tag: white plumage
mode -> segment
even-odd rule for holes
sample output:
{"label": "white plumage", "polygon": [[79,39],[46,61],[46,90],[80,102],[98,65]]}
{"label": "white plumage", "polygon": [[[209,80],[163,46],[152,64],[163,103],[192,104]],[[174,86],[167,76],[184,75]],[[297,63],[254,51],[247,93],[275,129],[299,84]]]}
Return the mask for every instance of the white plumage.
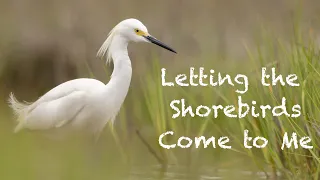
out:
{"label": "white plumage", "polygon": [[102,58],[106,56],[107,62],[113,61],[114,65],[114,69],[110,81],[106,84],[94,79],[84,78],[72,80],[68,81],[57,86],[45,94],[36,101],[32,103],[24,103],[17,101],[12,92],[9,98],[9,105],[13,110],[17,117],[18,124],[15,128],[14,133],[23,129],[36,130],[51,130],[64,129],[68,132],[75,130],[85,131],[98,137],[105,126],[109,121],[113,122],[120,109],[129,89],[132,73],[131,62],[128,55],[127,46],[130,41],[139,42],[151,42],[174,52],[176,52],[148,34],[147,28],[139,21],[135,19],[128,19],[121,22],[113,28],[108,37],[99,50],[97,56]]}

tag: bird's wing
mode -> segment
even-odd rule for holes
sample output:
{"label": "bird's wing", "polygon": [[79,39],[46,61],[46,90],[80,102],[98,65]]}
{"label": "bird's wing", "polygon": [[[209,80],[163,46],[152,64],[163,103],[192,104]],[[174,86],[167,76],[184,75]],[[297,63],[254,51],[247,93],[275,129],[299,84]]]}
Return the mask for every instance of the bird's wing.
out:
{"label": "bird's wing", "polygon": [[58,128],[66,124],[76,118],[77,116],[86,105],[86,101],[87,93],[83,91],[75,91],[71,93],[60,98],[38,104],[25,118],[23,123],[24,128],[35,130],[41,130],[54,128]]}
{"label": "bird's wing", "polygon": [[80,78],[82,79],[77,79],[68,81],[57,86],[49,91],[37,100],[37,101],[30,105],[28,111],[32,111],[35,107],[42,103],[51,101],[67,96],[72,93],[78,91],[88,92],[88,93],[93,91],[99,88],[102,88],[106,85],[100,81],[94,79]]}
{"label": "bird's wing", "polygon": [[93,79],[79,79],[68,81],[57,86],[45,94],[33,103],[25,107],[23,111],[19,114],[21,121],[18,125],[15,131],[18,131],[23,128],[36,129],[45,129],[55,127],[60,127],[62,126],[74,118],[81,110],[85,106],[85,102],[87,95],[96,90],[105,87],[105,84],[97,80]]}

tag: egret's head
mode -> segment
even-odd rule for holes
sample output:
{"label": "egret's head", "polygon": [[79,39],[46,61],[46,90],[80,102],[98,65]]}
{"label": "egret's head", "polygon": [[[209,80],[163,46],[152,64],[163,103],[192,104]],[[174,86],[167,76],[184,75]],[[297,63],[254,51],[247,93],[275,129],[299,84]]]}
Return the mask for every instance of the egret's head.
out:
{"label": "egret's head", "polygon": [[108,51],[109,47],[113,41],[113,37],[115,36],[119,36],[124,38],[127,42],[133,41],[134,42],[146,42],[155,44],[168,50],[175,53],[177,52],[171,48],[158,40],[149,34],[147,29],[139,20],[131,18],[132,19],[127,19],[122,21],[112,29],[112,30],[109,34],[109,36],[102,46],[98,52],[98,56],[104,56],[107,51]]}
{"label": "egret's head", "polygon": [[143,37],[149,35],[148,32],[147,28],[138,20],[136,19],[127,19],[122,21],[115,27],[114,32],[115,33],[126,38],[128,41],[139,42],[144,42],[148,41]]}
{"label": "egret's head", "polygon": [[134,19],[130,18],[132,19],[127,19],[121,22],[116,26],[116,30],[115,31],[121,35],[125,36],[129,41],[138,42],[146,42],[153,43],[166,49],[175,53],[177,52],[171,48],[158,40],[149,34],[147,29],[146,26],[143,25],[143,23],[136,19]]}

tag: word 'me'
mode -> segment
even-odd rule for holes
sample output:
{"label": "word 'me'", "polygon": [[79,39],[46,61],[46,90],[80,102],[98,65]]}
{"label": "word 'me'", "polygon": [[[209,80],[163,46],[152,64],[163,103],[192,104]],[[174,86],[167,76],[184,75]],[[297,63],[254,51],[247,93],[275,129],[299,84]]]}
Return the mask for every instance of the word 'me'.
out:
{"label": "word 'me'", "polygon": [[299,144],[302,148],[307,149],[311,149],[314,147],[307,144],[311,142],[311,138],[306,136],[307,137],[302,137],[298,142],[297,134],[296,133],[292,133],[292,136],[290,140],[289,139],[287,132],[286,131],[283,137],[283,142],[281,147],[282,151],[286,145],[287,148],[290,148],[293,142],[294,149],[297,149],[298,147],[298,143],[299,141]]}

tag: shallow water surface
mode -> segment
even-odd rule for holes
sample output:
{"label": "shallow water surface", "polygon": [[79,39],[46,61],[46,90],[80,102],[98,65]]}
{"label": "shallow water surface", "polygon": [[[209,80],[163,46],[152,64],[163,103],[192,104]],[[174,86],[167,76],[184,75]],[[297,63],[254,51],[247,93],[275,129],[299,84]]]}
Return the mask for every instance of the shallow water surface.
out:
{"label": "shallow water surface", "polygon": [[130,174],[130,180],[206,180],[229,179],[266,179],[273,175],[270,173],[266,173],[258,171],[257,172],[240,170],[240,169],[236,170],[226,169],[220,169],[212,167],[203,167],[196,172],[192,172],[188,167],[178,166],[169,166],[165,171],[161,166],[155,165],[156,166],[142,167],[135,167]]}
{"label": "shallow water surface", "polygon": [[[264,179],[273,175],[269,173],[260,172],[254,163],[248,157],[232,151],[213,149],[200,150],[199,152],[188,149],[177,149],[170,151],[174,157],[166,167],[161,166],[155,156],[137,136],[133,136],[129,138],[121,137],[116,138],[110,133],[110,129],[105,131],[98,143],[94,144],[81,137],[77,137],[73,140],[65,141],[53,141],[33,133],[24,131],[17,134],[12,134],[13,123],[9,121],[1,121],[0,126],[0,167],[0,179],[13,180],[25,179],[26,180],[59,180],[86,179],[99,180],[103,179],[120,180],[203,180],[226,179]],[[146,140],[159,156],[160,152],[156,137],[150,136],[145,136]],[[119,128],[116,132],[123,132]]]}

